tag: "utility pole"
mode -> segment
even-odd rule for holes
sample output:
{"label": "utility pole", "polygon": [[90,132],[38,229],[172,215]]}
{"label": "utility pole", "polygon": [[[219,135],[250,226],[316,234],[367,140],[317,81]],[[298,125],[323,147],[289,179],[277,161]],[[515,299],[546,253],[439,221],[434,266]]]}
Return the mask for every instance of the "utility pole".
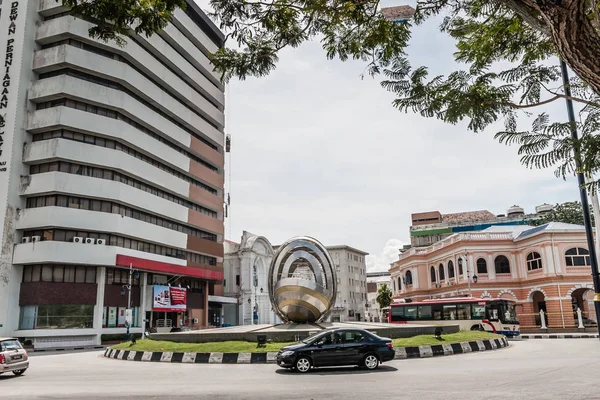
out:
{"label": "utility pole", "polygon": [[[592,273],[595,294],[594,301],[596,320],[600,323],[600,276],[598,268],[598,262],[592,229],[587,191],[585,185],[585,178],[581,169],[582,165],[581,153],[579,145],[579,141],[573,103],[571,99],[571,93],[567,65],[562,59],[560,64],[561,68],[564,91],[566,98],[568,117],[571,129],[571,135],[575,143],[574,151],[576,171],[583,211],[584,223]],[[598,331],[600,334],[600,324],[598,324]]]}
{"label": "utility pole", "polygon": [[128,292],[128,296],[126,312],[125,319],[126,317],[125,325],[126,323],[126,341],[130,341],[130,326],[132,321],[131,298],[132,277],[133,271],[132,267],[132,263],[130,263],[129,272],[129,279],[127,287]]}

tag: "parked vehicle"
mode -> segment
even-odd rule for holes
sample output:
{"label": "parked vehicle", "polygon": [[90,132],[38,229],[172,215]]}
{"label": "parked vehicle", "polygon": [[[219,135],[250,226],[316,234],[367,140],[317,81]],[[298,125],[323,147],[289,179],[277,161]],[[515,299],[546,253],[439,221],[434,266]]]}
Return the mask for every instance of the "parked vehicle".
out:
{"label": "parked vehicle", "polygon": [[18,339],[12,338],[0,338],[0,374],[7,372],[11,372],[15,375],[20,376],[28,369],[29,365],[28,355],[26,350],[22,346]]}
{"label": "parked vehicle", "polygon": [[395,353],[391,339],[380,337],[363,329],[348,329],[341,328],[329,330],[306,339],[296,344],[285,346],[277,353],[277,364],[282,367],[292,369],[305,374],[312,368],[355,365],[363,367],[369,370],[375,370],[381,363],[395,359]]}

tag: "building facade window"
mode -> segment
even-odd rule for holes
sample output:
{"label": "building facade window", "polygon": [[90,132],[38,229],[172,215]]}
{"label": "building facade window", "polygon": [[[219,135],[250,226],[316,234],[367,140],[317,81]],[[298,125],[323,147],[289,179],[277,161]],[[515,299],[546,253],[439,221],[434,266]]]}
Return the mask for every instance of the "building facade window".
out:
{"label": "building facade window", "polygon": [[448,277],[450,278],[454,278],[455,276],[454,266],[452,261],[449,261],[448,264]]}
{"label": "building facade window", "polygon": [[431,266],[430,271],[430,280],[433,284],[434,283],[437,281],[435,267]]}
{"label": "building facade window", "polygon": [[[82,134],[74,131],[66,130],[57,130],[59,131],[46,132],[51,136],[58,132],[57,135],[65,135],[56,137],[70,140],[77,141],[92,145],[96,145],[124,152],[172,175],[192,185],[196,186],[213,194],[217,194],[217,190],[191,177],[165,165],[132,149],[132,148],[125,146],[118,142],[111,139],[105,139],[99,138],[100,140],[96,141],[95,136]],[[42,140],[39,135],[37,135],[38,141]],[[69,102],[73,100],[66,100]]]}
{"label": "building facade window", "polygon": [[439,267],[438,268],[439,277],[440,281],[444,281],[445,280],[444,265],[440,263]]}
{"label": "building facade window", "polygon": [[93,167],[75,163],[61,161],[48,163],[38,164],[30,166],[30,174],[32,175],[50,172],[59,172],[115,181],[116,181],[146,192],[191,209],[212,217],[217,219],[217,213],[213,211],[182,198],[142,182],[127,175],[115,172],[108,169]]}
{"label": "building facade window", "polygon": [[69,283],[88,283],[92,284],[96,283],[96,268],[87,266],[79,266],[55,264],[35,264],[33,265],[27,265],[23,267],[23,283],[38,282]]}
{"label": "building facade window", "polygon": [[131,218],[176,231],[192,236],[198,237],[212,241],[217,241],[217,235],[194,228],[141,211],[117,203],[70,196],[54,195],[49,196],[33,197],[27,199],[26,208],[37,208],[50,206],[54,206],[79,209],[91,211],[118,214],[122,216]]}
{"label": "building facade window", "polygon": [[412,285],[413,283],[412,277],[412,273],[411,271],[407,271],[405,275],[405,279],[406,285]]}
{"label": "building facade window", "polygon": [[509,261],[506,256],[500,255],[495,258],[495,270],[496,274],[510,274],[511,270],[510,269],[510,265]]}
{"label": "building facade window", "polygon": [[107,245],[131,249],[149,253],[187,260],[188,261],[194,263],[216,266],[217,258],[184,250],[134,239],[127,237],[106,233],[79,231],[56,229],[50,229],[41,231],[25,231],[23,236],[40,236],[46,241],[73,242],[75,237],[97,239],[104,239]]}
{"label": "building facade window", "polygon": [[527,265],[528,271],[539,270],[543,269],[542,268],[542,263],[541,256],[540,254],[536,252],[532,252],[527,255]]}
{"label": "building facade window", "polygon": [[487,263],[485,259],[484,258],[480,258],[476,260],[477,272],[479,274],[486,274],[488,273],[487,268]]}
{"label": "building facade window", "polygon": [[93,327],[94,311],[94,305],[35,305],[33,306],[22,306],[20,312],[19,329],[25,330],[42,329],[88,329]]}
{"label": "building facade window", "polygon": [[591,266],[590,258],[588,249],[583,248],[572,248],[567,250],[565,254],[566,264],[568,266],[573,266],[577,267],[584,266]]}

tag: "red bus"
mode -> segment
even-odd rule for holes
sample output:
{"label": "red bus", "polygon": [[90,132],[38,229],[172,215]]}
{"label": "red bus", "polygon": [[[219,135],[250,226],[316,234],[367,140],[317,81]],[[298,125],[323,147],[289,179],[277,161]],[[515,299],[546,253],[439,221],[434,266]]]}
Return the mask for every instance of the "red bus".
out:
{"label": "red bus", "polygon": [[444,325],[459,325],[461,330],[481,330],[504,335],[508,337],[515,337],[520,335],[520,327],[516,312],[516,302],[505,299],[481,299],[470,297],[457,297],[453,298],[434,299],[415,302],[395,301],[389,306],[388,323],[411,324]]}

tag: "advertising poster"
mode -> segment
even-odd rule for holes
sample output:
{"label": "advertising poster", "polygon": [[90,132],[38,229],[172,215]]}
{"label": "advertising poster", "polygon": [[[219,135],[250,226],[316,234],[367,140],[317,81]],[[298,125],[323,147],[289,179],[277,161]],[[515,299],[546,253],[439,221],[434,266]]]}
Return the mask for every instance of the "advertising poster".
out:
{"label": "advertising poster", "polygon": [[185,312],[187,308],[186,299],[187,293],[185,288],[155,285],[154,284],[153,299],[153,311],[172,312]]}

